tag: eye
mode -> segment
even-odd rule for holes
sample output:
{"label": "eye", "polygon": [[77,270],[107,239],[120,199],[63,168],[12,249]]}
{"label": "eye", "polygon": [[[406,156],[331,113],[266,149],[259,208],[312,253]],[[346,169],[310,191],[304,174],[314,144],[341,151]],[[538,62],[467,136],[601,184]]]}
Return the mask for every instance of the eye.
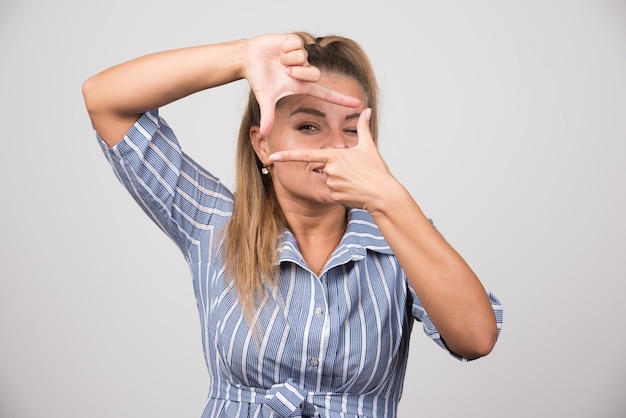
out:
{"label": "eye", "polygon": [[305,133],[313,133],[319,130],[319,128],[313,124],[307,123],[306,123],[299,125],[298,128],[299,131]]}
{"label": "eye", "polygon": [[344,129],[344,132],[350,135],[357,135],[357,129],[355,128],[347,128],[349,129]]}

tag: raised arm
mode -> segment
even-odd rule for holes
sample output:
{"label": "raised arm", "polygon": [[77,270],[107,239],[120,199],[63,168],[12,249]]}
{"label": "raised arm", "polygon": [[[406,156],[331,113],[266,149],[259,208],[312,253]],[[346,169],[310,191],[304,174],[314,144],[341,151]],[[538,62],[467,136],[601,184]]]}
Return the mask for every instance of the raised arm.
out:
{"label": "raised arm", "polygon": [[110,68],[88,79],[83,85],[83,93],[87,109],[95,130],[110,147],[116,145],[141,114],[197,92],[244,78],[248,81],[257,96],[262,112],[262,122],[261,131],[266,135],[272,127],[275,103],[282,97],[292,94],[310,94],[332,102],[355,107],[360,105],[360,101],[328,90],[315,83],[319,78],[319,70],[309,65],[302,40],[297,35],[264,35],[250,39],[164,51],[137,58]]}
{"label": "raised arm", "polygon": [[316,149],[280,151],[271,155],[270,159],[277,163],[292,161],[314,161],[324,163],[324,171],[327,176],[326,182],[334,199],[348,206],[365,209],[371,214],[386,240],[394,252],[408,279],[449,350],[462,357],[472,359],[486,355],[491,351],[496,341],[498,332],[496,318],[488,295],[478,278],[464,260],[446,240],[437,232],[408,191],[394,177],[378,152],[369,132],[368,121],[371,113],[369,109],[360,114],[358,128],[359,143],[355,147],[347,149]]}
{"label": "raised arm", "polygon": [[245,41],[235,41],[227,43],[186,48],[161,52],[141,57],[110,68],[88,79],[83,85],[83,94],[88,112],[95,130],[109,146],[114,146],[123,136],[142,113],[169,103],[196,92],[236,80],[241,78]]}

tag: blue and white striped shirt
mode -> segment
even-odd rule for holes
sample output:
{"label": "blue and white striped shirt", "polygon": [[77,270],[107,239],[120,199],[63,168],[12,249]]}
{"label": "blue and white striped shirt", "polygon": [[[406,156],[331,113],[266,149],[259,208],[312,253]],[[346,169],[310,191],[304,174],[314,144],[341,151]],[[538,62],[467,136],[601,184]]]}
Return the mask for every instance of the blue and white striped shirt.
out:
{"label": "blue and white striped shirt", "polygon": [[[141,116],[119,144],[110,149],[100,140],[103,150],[118,177],[146,213],[181,249],[192,271],[194,288],[199,313],[205,359],[211,381],[209,397],[201,417],[284,417],[295,416],[358,417],[395,417],[402,390],[407,360],[409,339],[415,318],[422,323],[425,333],[444,349],[444,343],[407,281],[403,271],[373,220],[365,210],[350,209],[348,226],[340,244],[318,278],[308,267],[292,234],[286,229],[279,255],[281,274],[278,286],[267,291],[255,314],[256,327],[250,330],[238,303],[233,281],[223,272],[225,262],[218,232],[228,223],[233,207],[233,194],[215,177],[200,167],[182,151],[172,130],[155,110]],[[499,329],[502,321],[502,309],[499,301],[489,293]]]}

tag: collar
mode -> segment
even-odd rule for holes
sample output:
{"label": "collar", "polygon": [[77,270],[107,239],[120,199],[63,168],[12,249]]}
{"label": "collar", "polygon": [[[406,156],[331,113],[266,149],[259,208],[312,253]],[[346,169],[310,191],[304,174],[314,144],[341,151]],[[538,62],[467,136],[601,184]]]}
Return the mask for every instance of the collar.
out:
{"label": "collar", "polygon": [[[348,215],[348,224],[343,237],[325,269],[326,271],[333,267],[352,261],[360,260],[366,257],[367,251],[372,251],[384,254],[394,254],[385,240],[373,219],[367,211],[360,209],[350,208]],[[296,240],[292,233],[286,228],[285,229],[282,242],[279,245],[279,263],[290,262],[295,263],[304,268],[308,268],[301,254]]]}

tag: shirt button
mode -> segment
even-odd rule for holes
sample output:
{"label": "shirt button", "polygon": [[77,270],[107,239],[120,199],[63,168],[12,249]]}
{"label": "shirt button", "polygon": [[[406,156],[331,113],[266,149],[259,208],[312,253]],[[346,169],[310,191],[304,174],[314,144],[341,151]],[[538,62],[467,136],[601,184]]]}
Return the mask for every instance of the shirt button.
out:
{"label": "shirt button", "polygon": [[318,316],[322,315],[323,311],[322,308],[318,307],[314,309],[314,313],[317,317]]}
{"label": "shirt button", "polygon": [[313,356],[310,360],[310,364],[313,366],[318,366],[319,364],[319,362],[318,358],[314,357]]}

